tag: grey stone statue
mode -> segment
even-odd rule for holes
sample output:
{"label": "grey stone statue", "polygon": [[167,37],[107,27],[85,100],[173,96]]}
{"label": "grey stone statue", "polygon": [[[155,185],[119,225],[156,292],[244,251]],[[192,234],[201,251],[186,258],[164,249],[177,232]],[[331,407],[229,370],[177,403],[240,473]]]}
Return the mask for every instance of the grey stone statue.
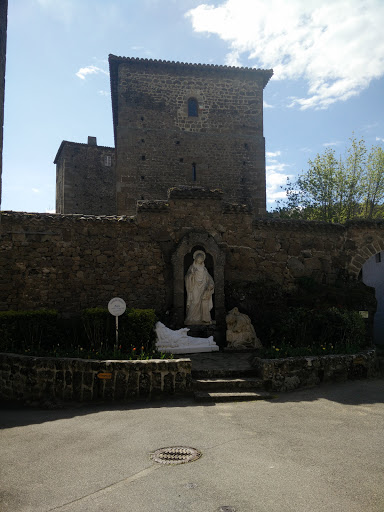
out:
{"label": "grey stone statue", "polygon": [[235,307],[226,315],[227,330],[226,335],[228,348],[236,349],[257,348],[262,348],[262,345],[260,341],[257,337],[253,326],[250,319],[247,315],[240,313],[237,307]]}
{"label": "grey stone statue", "polygon": [[214,282],[207,270],[204,263],[206,255],[202,250],[196,250],[193,255],[194,262],[189,268],[185,277],[185,283],[187,294],[186,314],[185,325],[194,325],[211,324],[212,321],[210,312],[213,306],[212,296],[214,292]]}

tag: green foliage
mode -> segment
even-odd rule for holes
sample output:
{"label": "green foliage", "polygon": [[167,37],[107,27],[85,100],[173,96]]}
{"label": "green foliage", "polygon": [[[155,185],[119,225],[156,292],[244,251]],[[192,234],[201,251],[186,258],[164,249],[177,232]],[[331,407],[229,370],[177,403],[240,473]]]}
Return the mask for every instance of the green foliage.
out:
{"label": "green foliage", "polygon": [[57,325],[58,321],[58,313],[54,310],[37,310],[35,311],[4,311],[0,312],[0,350],[11,352],[27,349],[32,346],[38,347],[43,350],[57,341],[58,333]]}
{"label": "green foliage", "polygon": [[150,350],[154,344],[155,340],[155,334],[154,327],[157,320],[155,311],[151,309],[132,309],[126,312],[127,321],[125,327],[126,337],[128,342],[131,346],[144,347],[144,350]]}
{"label": "green foliage", "polygon": [[373,146],[368,152],[364,139],[358,140],[353,136],[350,140],[350,144],[344,157],[337,157],[334,149],[328,148],[321,154],[317,154],[314,160],[308,160],[309,169],[300,174],[294,183],[287,181],[286,191],[287,197],[286,202],[280,203],[276,211],[283,218],[312,220],[341,223],[354,218],[384,218],[384,150],[379,146]]}
{"label": "green foliage", "polygon": [[366,325],[358,312],[333,307],[324,310],[318,309],[290,308],[276,315],[273,322],[269,327],[269,331],[264,328],[268,333],[268,338],[263,340],[266,346],[263,356],[268,357],[285,357],[299,355],[318,355],[324,353],[350,353],[358,351],[366,346]]}
{"label": "green foliage", "polygon": [[89,308],[84,310],[81,315],[86,339],[83,344],[86,348],[92,350],[98,348],[102,350],[103,345],[108,346],[114,343],[115,331],[115,318],[109,313],[108,309],[99,307],[97,308]]}
{"label": "green foliage", "polygon": [[154,327],[156,320],[155,310],[147,309],[129,309],[119,317],[119,331],[118,346],[116,346],[116,333],[115,318],[105,308],[90,308],[83,311],[80,321],[75,319],[65,320],[59,318],[57,312],[48,310],[34,311],[16,311],[0,312],[0,351],[21,353],[37,355],[51,355],[59,357],[69,357],[135,359],[163,358],[165,356],[157,352],[154,347],[155,337]]}
{"label": "green foliage", "polygon": [[[118,334],[119,346],[132,347],[143,347],[143,350],[151,350],[155,341],[154,326],[156,322],[156,315],[153,309],[127,309],[125,313],[118,317]],[[102,351],[104,347],[113,347],[116,339],[116,330],[115,317],[112,316],[107,309],[101,308],[92,308],[84,310],[82,316],[87,342],[85,346],[91,350],[97,348]]]}

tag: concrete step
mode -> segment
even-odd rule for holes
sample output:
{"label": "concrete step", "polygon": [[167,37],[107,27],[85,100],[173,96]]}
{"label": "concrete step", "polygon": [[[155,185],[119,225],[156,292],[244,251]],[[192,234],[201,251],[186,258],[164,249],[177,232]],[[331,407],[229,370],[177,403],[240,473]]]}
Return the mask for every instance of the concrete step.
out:
{"label": "concrete step", "polygon": [[195,400],[199,402],[228,402],[245,401],[268,400],[272,399],[276,397],[266,392],[259,391],[259,392],[252,391],[242,392],[211,392],[195,391],[194,396]]}
{"label": "concrete step", "polygon": [[193,380],[193,385],[195,390],[208,392],[213,391],[234,391],[242,389],[261,389],[263,386],[263,382],[261,379],[254,377],[243,377],[239,378],[223,378],[201,379],[197,379]]}

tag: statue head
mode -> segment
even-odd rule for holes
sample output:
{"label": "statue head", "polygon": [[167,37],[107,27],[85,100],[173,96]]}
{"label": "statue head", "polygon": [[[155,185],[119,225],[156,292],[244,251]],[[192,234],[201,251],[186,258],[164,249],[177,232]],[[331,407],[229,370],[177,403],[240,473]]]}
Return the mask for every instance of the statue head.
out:
{"label": "statue head", "polygon": [[196,250],[193,255],[193,258],[194,262],[201,264],[205,261],[206,256],[204,252],[205,251],[200,250]]}

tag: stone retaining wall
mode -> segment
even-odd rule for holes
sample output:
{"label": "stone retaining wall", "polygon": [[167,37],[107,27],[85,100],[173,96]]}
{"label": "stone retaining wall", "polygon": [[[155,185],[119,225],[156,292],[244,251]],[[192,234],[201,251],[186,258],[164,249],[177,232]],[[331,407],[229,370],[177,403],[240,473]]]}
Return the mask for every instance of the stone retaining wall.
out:
{"label": "stone retaining wall", "polygon": [[373,377],[375,375],[376,353],[374,349],[355,354],[347,355],[332,355],[278,359],[265,359],[255,358],[252,364],[258,370],[259,376],[264,382],[264,386],[269,390],[278,391],[290,391],[295,389],[317,385],[322,382],[339,382],[349,380]]}
{"label": "stone retaining wall", "polygon": [[[215,243],[226,262],[222,277],[231,291],[237,282],[263,282],[274,283],[283,289],[291,289],[298,278],[309,277],[320,283],[332,284],[345,273],[358,274],[361,262],[384,249],[384,223],[348,224],[344,226],[312,222],[294,222],[279,220],[255,220],[248,211],[229,206],[216,198],[199,198],[200,191],[187,198],[176,190],[171,192],[169,202],[145,203],[139,205],[137,217],[98,217],[71,215],[30,214],[10,212],[1,214],[0,235],[0,310],[27,310],[39,308],[53,308],[64,314],[77,314],[84,308],[100,306],[105,307],[113,296],[119,296],[125,300],[128,307],[151,308],[162,314],[173,307],[174,287],[172,257],[188,236],[202,239],[206,247],[208,239]],[[349,267],[350,261],[356,254],[360,255],[353,266]]]}
{"label": "stone retaining wall", "polygon": [[0,401],[12,401],[29,402],[50,400],[67,401],[107,401],[136,399],[187,393],[191,388],[191,363],[190,359],[164,360],[105,361],[62,358],[54,358],[26,356],[11,354],[0,354]]}

